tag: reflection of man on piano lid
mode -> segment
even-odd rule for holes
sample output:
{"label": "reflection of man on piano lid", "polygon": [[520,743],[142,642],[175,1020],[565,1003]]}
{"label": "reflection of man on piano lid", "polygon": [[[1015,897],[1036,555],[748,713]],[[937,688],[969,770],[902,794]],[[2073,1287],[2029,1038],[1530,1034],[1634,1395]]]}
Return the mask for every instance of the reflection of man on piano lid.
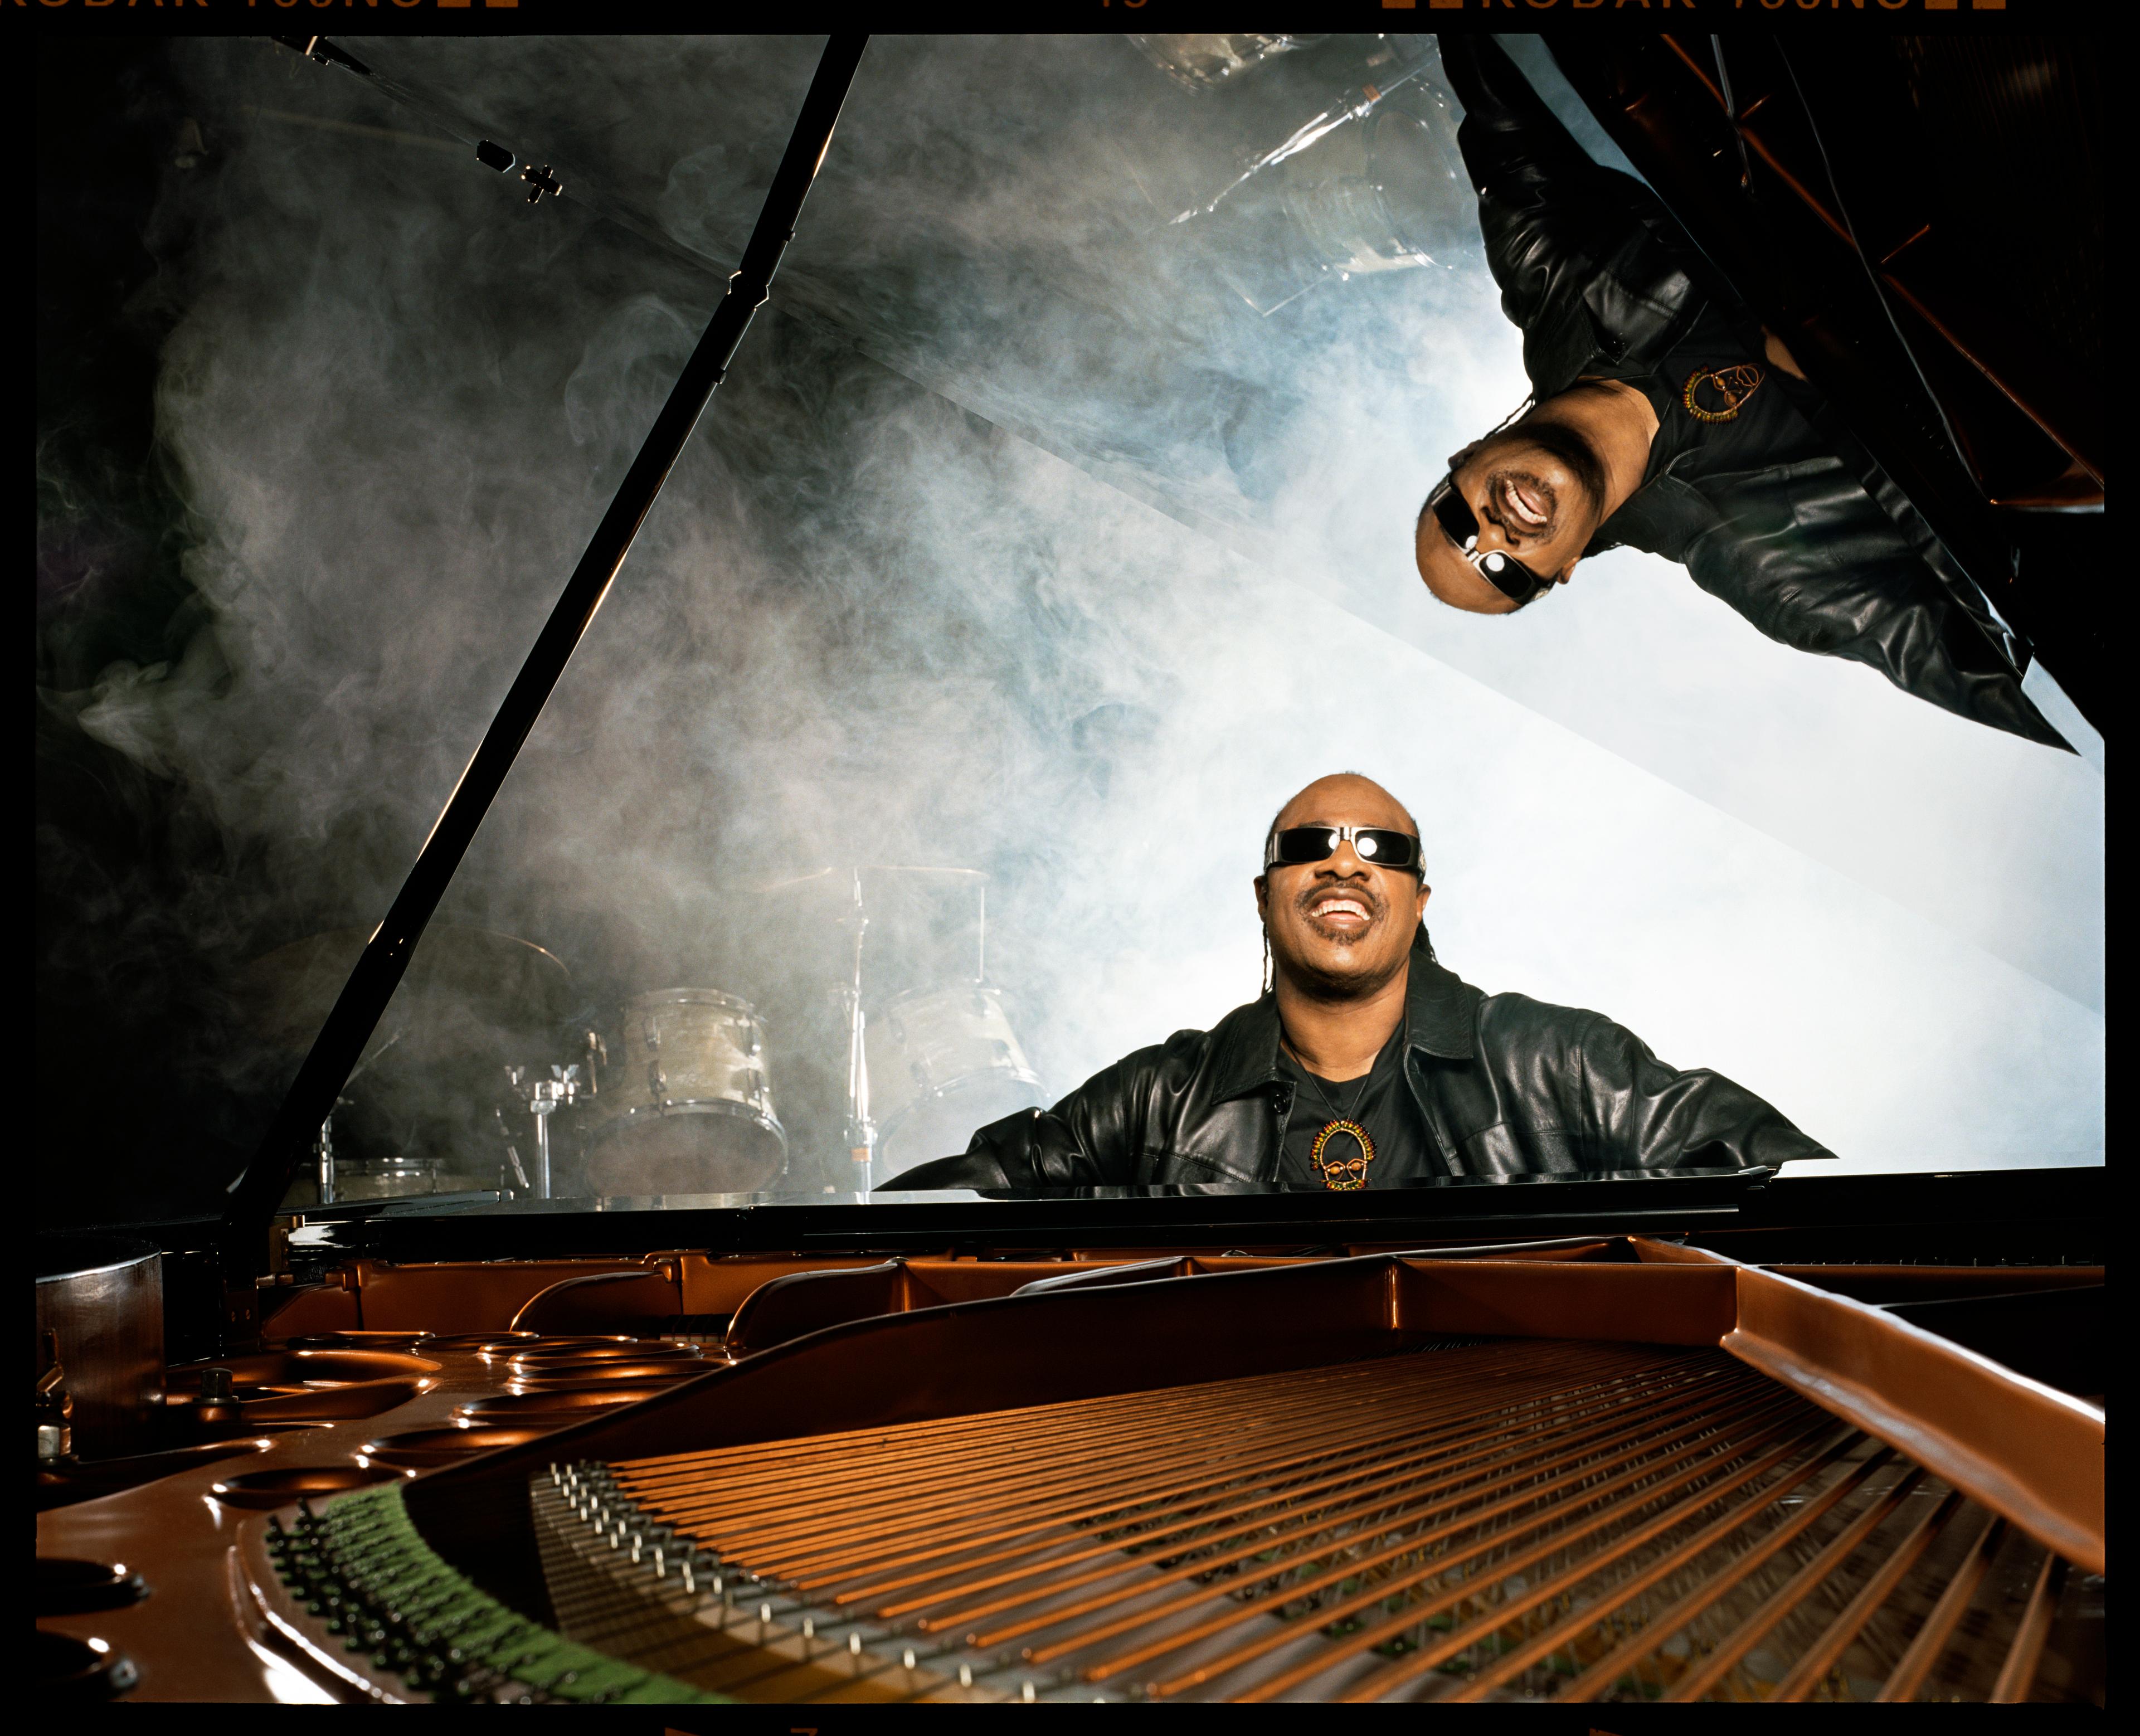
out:
{"label": "reflection of man on piano lid", "polygon": [[1346,1190],[1451,1177],[1744,1167],[1828,1155],[1761,1100],[1717,1073],[1666,1067],[1632,1033],[1600,1014],[1473,988],[1437,963],[1421,919],[1429,897],[1416,824],[1401,805],[1372,781],[1348,772],[1318,780],[1288,802],[1271,826],[1254,890],[1271,962],[1271,988],[1207,1031],[1185,1031],[1108,1067],[1048,1111],[1026,1111],[980,1129],[964,1155],[926,1164],[892,1181],[891,1188],[1043,1189],[1150,1184],[1229,1183]]}
{"label": "reflection of man on piano lid", "polygon": [[1591,161],[1537,99],[1501,49],[1485,37],[1444,37],[1443,61],[1466,112],[1458,141],[1478,196],[1483,241],[1507,316],[1521,329],[1532,400],[1525,414],[1465,444],[1428,493],[1415,526],[1415,559],[1424,583],[1441,601],[1475,614],[1509,614],[1553,595],[1586,557],[1627,545],[1684,565],[1695,582],[1783,645],[1869,664],[1903,690],[1964,717],[2052,746],[2067,745],[2021,690],[2025,654],[1917,510],[1866,454],[1835,444],[1842,431],[1794,359],[1750,311],[1715,287],[1682,231],[1646,187]]}

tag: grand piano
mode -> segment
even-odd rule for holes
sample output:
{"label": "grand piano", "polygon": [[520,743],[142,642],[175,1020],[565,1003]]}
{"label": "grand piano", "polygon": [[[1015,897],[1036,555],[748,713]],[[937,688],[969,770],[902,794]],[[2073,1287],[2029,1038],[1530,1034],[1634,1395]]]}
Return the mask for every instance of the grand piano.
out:
{"label": "grand piano", "polygon": [[[777,1702],[1283,1699],[2101,1700],[2103,1685],[2103,1172],[2037,1170],[1886,1177],[1650,1176],[1347,1194],[978,1199],[418,1214],[385,1206],[329,1211],[285,1239],[281,1269],[256,1280],[257,1327],[169,1368],[128,1450],[40,1474],[40,1647],[71,1647],[72,1691],[160,1699],[660,1703]],[[213,1318],[215,1260],[175,1248],[161,1261],[177,1318]]]}
{"label": "grand piano", "polygon": [[[1481,1179],[1338,1195],[1160,1188],[1014,1199],[945,1194],[504,1200],[496,1194],[290,1206],[291,1191],[469,841],[769,282],[861,50],[834,40],[739,277],[394,907],[366,944],[226,1212],[42,1242],[38,1284],[37,1680],[48,1698],[241,1703],[601,1703],[657,1708],[665,1729],[714,1729],[712,1703],[1414,1701],[2103,1701],[2108,1180],[2102,1167],[1869,1174],[1741,1172]],[[1650,78],[1699,107],[1708,76],[1666,50],[1597,65],[1595,103],[1667,191],[1699,179],[1636,97]]]}

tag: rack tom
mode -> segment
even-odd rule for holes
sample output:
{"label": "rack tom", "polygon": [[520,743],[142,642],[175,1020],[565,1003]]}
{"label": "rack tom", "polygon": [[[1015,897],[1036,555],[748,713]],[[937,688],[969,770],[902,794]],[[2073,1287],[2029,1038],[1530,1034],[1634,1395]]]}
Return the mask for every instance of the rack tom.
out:
{"label": "rack tom", "polygon": [[596,1195],[753,1192],[770,1187],[785,1170],[788,1147],[766,1073],[763,1024],[749,1003],[712,988],[677,988],[645,993],[628,1001],[621,1010],[619,1049],[585,1108],[587,1182]]}

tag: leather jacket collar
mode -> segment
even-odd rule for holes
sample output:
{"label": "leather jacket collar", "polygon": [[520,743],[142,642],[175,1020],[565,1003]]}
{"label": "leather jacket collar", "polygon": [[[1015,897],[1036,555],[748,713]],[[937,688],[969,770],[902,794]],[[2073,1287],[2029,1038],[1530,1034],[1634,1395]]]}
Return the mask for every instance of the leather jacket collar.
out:
{"label": "leather jacket collar", "polygon": [[[1421,1177],[1539,1174],[1765,1165],[1826,1154],[1768,1105],[1714,1072],[1680,1072],[1660,1062],[1635,1036],[1595,1012],[1553,1006],[1511,993],[1489,997],[1440,966],[1421,930],[1410,959],[1405,1075],[1430,1143]],[[977,1130],[965,1154],[927,1163],[896,1179],[894,1187],[1048,1192],[1102,1186],[1273,1185],[1279,1172],[1289,1089],[1278,1070],[1279,1025],[1274,998],[1267,995],[1230,1013],[1209,1031],[1183,1030],[1106,1068],[1049,1111],[1023,1110]]]}
{"label": "leather jacket collar", "polygon": [[[1469,1060],[1475,1052],[1475,1006],[1484,995],[1437,963],[1422,926],[1410,956],[1406,993],[1407,1048],[1445,1059]],[[1225,1101],[1279,1081],[1279,1021],[1274,995],[1268,993],[1230,1013],[1211,1031],[1213,1101]]]}

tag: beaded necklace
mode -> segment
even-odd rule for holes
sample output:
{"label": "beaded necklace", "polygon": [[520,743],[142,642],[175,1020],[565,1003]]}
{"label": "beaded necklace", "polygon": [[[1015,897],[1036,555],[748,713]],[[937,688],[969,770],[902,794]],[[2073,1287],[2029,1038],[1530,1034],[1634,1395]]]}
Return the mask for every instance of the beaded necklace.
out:
{"label": "beaded necklace", "polygon": [[[1323,1090],[1323,1081],[1288,1044],[1288,1051],[1300,1068],[1303,1076],[1330,1112],[1330,1117],[1316,1133],[1310,1151],[1310,1165],[1328,1191],[1353,1191],[1365,1189],[1368,1170],[1377,1154],[1372,1137],[1357,1116],[1374,1071],[1373,1063],[1361,1080],[1350,1111],[1342,1110]],[[1333,1139],[1342,1135],[1352,1139],[1360,1155],[1350,1159],[1337,1160],[1327,1150]]]}

